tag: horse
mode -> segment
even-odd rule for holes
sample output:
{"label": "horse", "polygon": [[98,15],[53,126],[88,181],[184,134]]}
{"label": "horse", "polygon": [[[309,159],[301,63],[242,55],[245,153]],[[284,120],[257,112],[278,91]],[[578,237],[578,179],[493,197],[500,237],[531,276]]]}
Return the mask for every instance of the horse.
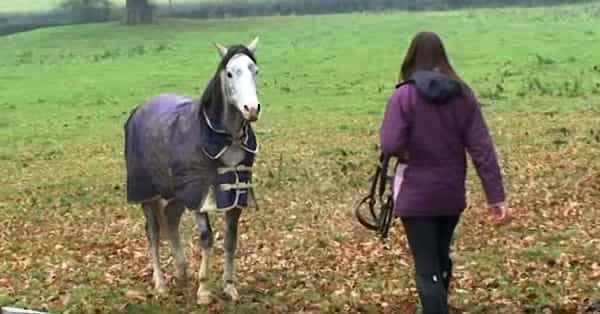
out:
{"label": "horse", "polygon": [[188,277],[188,266],[180,238],[179,229],[180,220],[186,208],[193,213],[200,236],[199,246],[202,252],[197,299],[198,304],[202,305],[211,303],[212,296],[207,284],[209,277],[211,256],[214,239],[208,213],[213,209],[225,214],[225,222],[223,291],[231,300],[239,301],[239,294],[235,286],[235,266],[234,262],[238,236],[238,222],[243,208],[256,205],[252,185],[252,166],[258,150],[258,144],[250,123],[257,121],[261,113],[261,107],[258,100],[256,83],[259,70],[255,56],[259,40],[257,36],[249,45],[225,46],[215,43],[221,58],[217,71],[207,85],[199,101],[174,94],[161,94],[133,110],[124,125],[125,141],[124,149],[127,175],[127,202],[131,204],[141,204],[146,220],[146,229],[153,272],[154,289],[159,295],[167,292],[160,266],[159,238],[164,237],[168,238],[175,260],[175,278],[185,283]]}

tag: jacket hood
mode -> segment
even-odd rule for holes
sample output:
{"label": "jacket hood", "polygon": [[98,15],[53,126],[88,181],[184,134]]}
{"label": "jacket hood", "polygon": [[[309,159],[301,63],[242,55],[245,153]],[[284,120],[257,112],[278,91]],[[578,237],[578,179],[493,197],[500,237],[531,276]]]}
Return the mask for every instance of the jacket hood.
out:
{"label": "jacket hood", "polygon": [[420,95],[427,101],[435,104],[442,105],[457,97],[461,97],[463,94],[463,88],[461,82],[451,78],[442,73],[431,71],[416,71],[409,80],[415,85]]}

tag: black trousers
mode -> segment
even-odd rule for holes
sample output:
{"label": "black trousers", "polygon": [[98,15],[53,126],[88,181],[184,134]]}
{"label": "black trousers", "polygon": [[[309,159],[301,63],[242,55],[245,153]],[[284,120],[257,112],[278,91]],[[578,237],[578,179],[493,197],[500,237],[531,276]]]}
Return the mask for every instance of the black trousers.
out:
{"label": "black trousers", "polygon": [[423,308],[423,314],[444,314],[448,313],[447,295],[452,275],[452,262],[449,255],[451,242],[455,228],[459,220],[459,216],[440,216],[436,217],[402,217],[402,222],[405,229],[409,244],[414,260],[416,276],[416,283]]}

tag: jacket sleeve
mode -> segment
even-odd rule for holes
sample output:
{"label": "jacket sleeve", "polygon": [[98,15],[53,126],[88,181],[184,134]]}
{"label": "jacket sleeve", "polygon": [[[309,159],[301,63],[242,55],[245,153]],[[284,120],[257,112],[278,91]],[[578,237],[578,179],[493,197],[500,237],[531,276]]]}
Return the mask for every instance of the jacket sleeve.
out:
{"label": "jacket sleeve", "polygon": [[493,141],[490,134],[479,105],[474,100],[473,109],[470,113],[465,130],[465,146],[474,164],[484,189],[489,204],[494,204],[506,201],[502,175]]}
{"label": "jacket sleeve", "polygon": [[408,133],[410,121],[408,106],[408,90],[409,86],[405,86],[397,90],[393,96],[389,100],[380,130],[381,147],[382,153],[386,156],[396,156],[400,157],[404,154],[408,140]]}

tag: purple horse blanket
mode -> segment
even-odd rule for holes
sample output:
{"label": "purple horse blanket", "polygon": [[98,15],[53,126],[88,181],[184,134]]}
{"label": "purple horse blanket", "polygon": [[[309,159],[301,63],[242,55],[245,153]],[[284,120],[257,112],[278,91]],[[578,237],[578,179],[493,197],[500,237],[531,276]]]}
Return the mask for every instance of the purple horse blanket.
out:
{"label": "purple horse blanket", "polygon": [[164,94],[152,99],[146,104],[134,110],[125,125],[125,154],[127,170],[127,200],[131,203],[139,203],[159,198],[181,200],[189,209],[199,209],[208,195],[210,188],[214,188],[216,204],[219,210],[248,206],[252,184],[252,167],[257,148],[257,142],[250,124],[245,125],[241,146],[245,153],[245,158],[240,164],[232,167],[220,163],[219,158],[232,144],[231,138],[217,121],[211,121],[205,114],[200,104],[188,98],[172,94]]}

